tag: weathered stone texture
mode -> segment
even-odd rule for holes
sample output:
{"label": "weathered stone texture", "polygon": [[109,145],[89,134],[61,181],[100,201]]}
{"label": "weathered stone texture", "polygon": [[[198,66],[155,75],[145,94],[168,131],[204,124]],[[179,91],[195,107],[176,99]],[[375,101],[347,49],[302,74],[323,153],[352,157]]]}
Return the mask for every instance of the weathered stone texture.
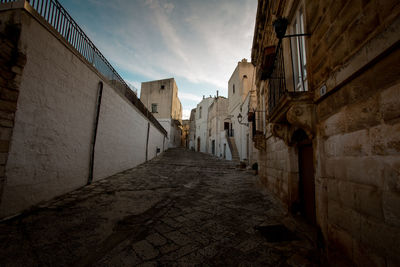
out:
{"label": "weathered stone texture", "polygon": [[0,169],[0,200],[1,200],[6,179],[6,167],[14,123],[14,119],[17,108],[17,104],[19,93],[19,89],[20,79],[26,62],[26,58],[24,54],[20,52],[19,42],[21,30],[21,26],[18,22],[14,21],[19,19],[17,15],[17,19],[13,17],[2,17],[0,20],[0,150],[1,154]]}

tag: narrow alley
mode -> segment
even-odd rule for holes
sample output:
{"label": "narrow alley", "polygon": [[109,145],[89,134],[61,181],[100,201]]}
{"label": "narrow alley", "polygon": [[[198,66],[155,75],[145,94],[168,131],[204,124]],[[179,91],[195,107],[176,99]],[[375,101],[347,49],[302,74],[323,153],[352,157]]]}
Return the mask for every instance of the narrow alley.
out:
{"label": "narrow alley", "polygon": [[[212,156],[183,149],[170,149],[160,156],[137,167],[115,175],[45,203],[30,211],[0,224],[0,261],[3,266],[161,266],[169,265],[250,266],[315,266],[319,264],[318,253],[307,227],[292,218],[273,196],[262,190],[261,186],[257,184],[257,177],[251,171],[236,168],[232,162],[217,159]],[[273,225],[273,234],[268,234],[268,228]],[[281,235],[277,234],[280,230],[286,230]]]}

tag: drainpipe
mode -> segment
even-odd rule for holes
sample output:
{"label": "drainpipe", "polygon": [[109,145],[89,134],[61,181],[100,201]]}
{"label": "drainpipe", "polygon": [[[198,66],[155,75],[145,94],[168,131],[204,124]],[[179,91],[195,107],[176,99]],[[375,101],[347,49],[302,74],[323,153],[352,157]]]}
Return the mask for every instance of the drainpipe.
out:
{"label": "drainpipe", "polygon": [[147,134],[146,147],[146,152],[145,159],[147,162],[148,158],[148,147],[149,137],[150,123],[148,122]]}
{"label": "drainpipe", "polygon": [[94,124],[93,137],[92,135],[91,149],[90,162],[89,175],[87,185],[91,184],[93,180],[94,161],[95,151],[95,147],[97,132],[101,104],[103,87],[103,82],[100,81],[98,85],[98,93],[96,109],[96,115]]}

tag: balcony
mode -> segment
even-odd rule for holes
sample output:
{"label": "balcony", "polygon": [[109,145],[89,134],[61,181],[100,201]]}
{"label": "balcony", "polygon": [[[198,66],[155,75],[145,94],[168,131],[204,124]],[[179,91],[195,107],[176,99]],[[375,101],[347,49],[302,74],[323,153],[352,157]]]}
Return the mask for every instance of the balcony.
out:
{"label": "balcony", "polygon": [[[293,132],[299,128],[301,128],[312,138],[314,131],[314,109],[312,92],[307,91],[307,85],[303,78],[305,74],[301,68],[301,73],[296,75],[296,71],[295,67],[299,62],[294,62],[293,55],[297,50],[296,46],[292,51],[292,41],[288,39],[286,50],[284,48],[282,39],[280,39],[276,49],[272,70],[267,78],[268,98],[267,110],[268,112],[268,121],[271,125],[272,132],[275,136],[280,137],[287,143],[291,143],[290,140]],[[289,73],[289,75],[284,74]]]}

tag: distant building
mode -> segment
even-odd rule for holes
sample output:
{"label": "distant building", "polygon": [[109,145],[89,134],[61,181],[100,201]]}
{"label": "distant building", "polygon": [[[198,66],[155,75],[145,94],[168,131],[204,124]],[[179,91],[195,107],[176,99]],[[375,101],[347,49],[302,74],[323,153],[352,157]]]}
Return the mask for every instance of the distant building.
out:
{"label": "distant building", "polygon": [[214,98],[210,96],[211,97],[205,98],[203,95],[203,100],[197,105],[196,112],[196,118],[195,122],[196,126],[196,131],[195,150],[197,151],[206,153],[207,152],[208,142],[208,129],[207,125],[208,119],[208,110],[209,106],[213,103]]}
{"label": "distant building", "polygon": [[182,147],[189,148],[189,136],[190,120],[183,120],[182,123],[182,128],[181,145]]}
{"label": "distant building", "polygon": [[[228,83],[228,116],[230,138],[230,140],[234,140],[235,144],[231,142],[233,160],[238,159],[242,161],[248,162],[250,154],[250,150],[249,146],[252,146],[252,142],[248,140],[251,136],[249,131],[248,118],[248,104],[244,106],[244,103],[247,97],[249,97],[248,102],[256,101],[254,98],[257,95],[253,94],[249,95],[250,90],[255,90],[255,69],[252,63],[248,62],[244,59],[238,63]],[[243,119],[240,124],[238,117]],[[250,99],[251,95],[253,98]]]}
{"label": "distant building", "polygon": [[182,125],[182,106],[178,96],[178,88],[174,79],[174,78],[145,82],[141,83],[141,92],[140,99],[147,108],[151,111],[154,116],[167,131],[168,133],[169,142],[168,147],[178,147],[181,145]]}
{"label": "distant building", "polygon": [[189,125],[189,149],[194,150],[195,150],[195,146],[196,142],[195,143],[196,137],[196,110],[195,108],[191,110],[189,121],[190,122]]}
{"label": "distant building", "polygon": [[229,128],[229,123],[225,121],[227,117],[228,113],[228,99],[221,96],[217,96],[209,107],[208,112],[208,152],[218,157],[225,159],[231,160],[232,158],[228,142],[227,140],[228,136],[228,130],[224,130]]}

